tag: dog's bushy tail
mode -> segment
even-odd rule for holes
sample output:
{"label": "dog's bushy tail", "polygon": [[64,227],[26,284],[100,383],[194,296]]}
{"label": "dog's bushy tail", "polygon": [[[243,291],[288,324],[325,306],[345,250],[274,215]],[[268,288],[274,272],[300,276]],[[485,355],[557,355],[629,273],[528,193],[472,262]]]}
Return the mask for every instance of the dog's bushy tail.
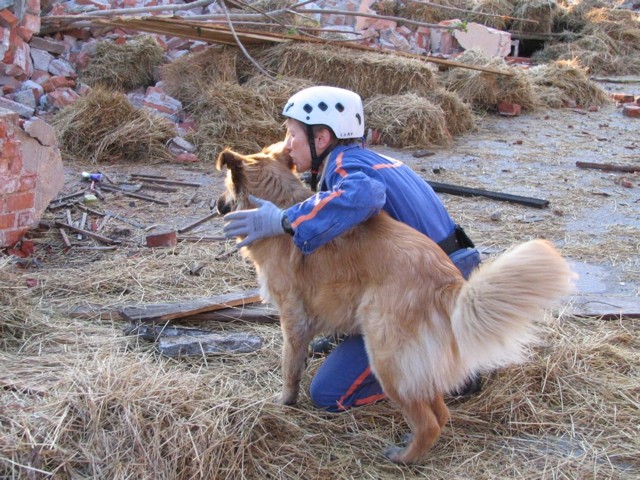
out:
{"label": "dog's bushy tail", "polygon": [[574,274],[566,261],[549,241],[533,240],[512,248],[491,262],[483,263],[471,276],[460,292],[451,318],[452,326],[458,345],[463,366],[468,373],[495,368],[522,361],[526,357],[527,349],[536,339],[536,323],[544,319],[545,310],[554,307],[561,298],[569,294],[573,289]]}

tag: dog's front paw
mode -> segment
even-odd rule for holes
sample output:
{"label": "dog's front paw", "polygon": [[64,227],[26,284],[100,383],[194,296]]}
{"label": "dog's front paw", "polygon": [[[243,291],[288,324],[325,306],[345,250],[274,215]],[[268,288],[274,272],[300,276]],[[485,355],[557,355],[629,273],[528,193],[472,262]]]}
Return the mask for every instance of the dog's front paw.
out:
{"label": "dog's front paw", "polygon": [[403,456],[406,449],[402,447],[394,446],[389,446],[384,450],[384,454],[386,458],[395,463],[404,463]]}

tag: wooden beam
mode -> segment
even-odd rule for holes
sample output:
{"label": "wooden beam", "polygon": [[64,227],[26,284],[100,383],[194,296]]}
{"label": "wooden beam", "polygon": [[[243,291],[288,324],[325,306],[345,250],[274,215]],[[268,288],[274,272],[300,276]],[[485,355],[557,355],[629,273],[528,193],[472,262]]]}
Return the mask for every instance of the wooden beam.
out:
{"label": "wooden beam", "polygon": [[537,208],[546,208],[550,201],[540,199],[508,194],[486,190],[459,186],[450,184],[428,181],[427,182],[437,193],[444,193],[462,196],[480,196],[490,198],[496,200],[516,203]]}

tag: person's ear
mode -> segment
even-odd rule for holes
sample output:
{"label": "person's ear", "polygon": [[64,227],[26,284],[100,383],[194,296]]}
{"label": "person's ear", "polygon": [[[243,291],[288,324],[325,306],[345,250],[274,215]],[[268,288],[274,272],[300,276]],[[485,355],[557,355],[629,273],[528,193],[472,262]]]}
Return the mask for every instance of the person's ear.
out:
{"label": "person's ear", "polygon": [[316,142],[317,151],[321,152],[325,150],[329,145],[332,139],[331,132],[327,129],[323,128],[318,131],[315,136]]}

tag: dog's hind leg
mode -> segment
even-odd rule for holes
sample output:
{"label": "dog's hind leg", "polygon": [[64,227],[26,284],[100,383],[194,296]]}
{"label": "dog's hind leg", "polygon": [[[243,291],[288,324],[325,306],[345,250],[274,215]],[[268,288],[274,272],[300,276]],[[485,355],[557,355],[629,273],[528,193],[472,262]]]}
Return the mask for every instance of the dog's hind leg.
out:
{"label": "dog's hind leg", "polygon": [[430,403],[422,400],[411,401],[395,399],[396,403],[400,404],[402,412],[411,429],[411,434],[408,438],[408,444],[405,448],[393,446],[384,450],[385,456],[395,463],[413,464],[421,462],[431,447],[439,437],[442,427],[448,418],[448,409],[445,415],[437,399]]}

